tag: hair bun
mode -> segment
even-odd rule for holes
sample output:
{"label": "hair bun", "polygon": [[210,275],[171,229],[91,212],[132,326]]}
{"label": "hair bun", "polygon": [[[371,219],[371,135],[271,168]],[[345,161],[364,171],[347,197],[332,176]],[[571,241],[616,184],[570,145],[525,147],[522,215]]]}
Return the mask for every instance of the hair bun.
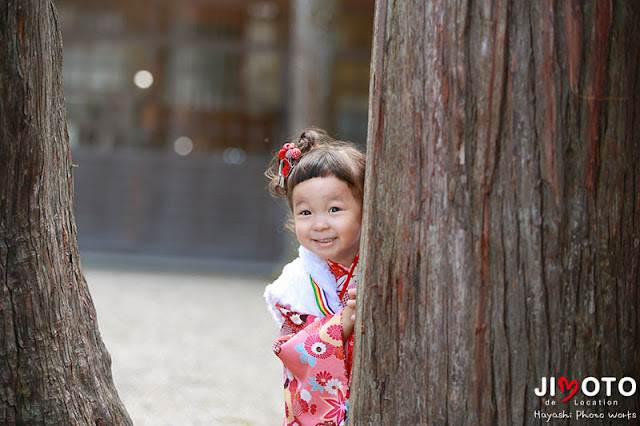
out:
{"label": "hair bun", "polygon": [[316,130],[312,129],[306,129],[300,136],[296,145],[300,150],[303,154],[310,151],[317,143],[320,138],[319,134]]}

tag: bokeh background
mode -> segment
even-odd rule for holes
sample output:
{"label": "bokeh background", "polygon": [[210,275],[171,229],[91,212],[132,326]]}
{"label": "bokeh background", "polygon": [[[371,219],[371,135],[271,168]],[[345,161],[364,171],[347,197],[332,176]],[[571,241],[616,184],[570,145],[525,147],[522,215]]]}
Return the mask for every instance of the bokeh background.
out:
{"label": "bokeh background", "polygon": [[64,89],[67,105],[69,137],[74,165],[74,206],[83,267],[96,306],[101,333],[112,356],[114,381],[135,425],[279,425],[283,415],[281,365],[269,348],[277,330],[262,301],[262,291],[293,253],[294,239],[284,227],[286,208],[267,194],[263,173],[272,155],[286,140],[312,124],[324,128],[336,138],[366,144],[369,71],[374,2],[370,0],[56,0],[56,7],[62,24]]}
{"label": "bokeh background", "polygon": [[364,144],[366,139],[369,69],[374,2],[367,0],[285,0],[263,1],[233,0],[57,0],[62,27],[64,50],[64,81],[70,140],[75,168],[75,210],[81,249],[138,253],[221,258],[274,262],[281,259],[285,238],[280,207],[266,192],[263,174],[271,154],[289,138],[310,125],[323,127],[336,137]]}

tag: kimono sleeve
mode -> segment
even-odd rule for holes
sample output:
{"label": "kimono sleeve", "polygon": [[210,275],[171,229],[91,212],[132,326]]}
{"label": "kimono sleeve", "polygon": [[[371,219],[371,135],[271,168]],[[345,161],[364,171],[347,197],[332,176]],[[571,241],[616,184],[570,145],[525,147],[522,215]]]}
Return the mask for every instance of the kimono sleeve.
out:
{"label": "kimono sleeve", "polygon": [[[298,329],[291,333],[281,332],[273,347],[285,368],[285,383],[286,425],[298,420],[302,424],[315,424],[327,421],[331,421],[338,425],[345,421],[350,375],[345,352],[348,342],[343,342],[342,325],[342,310],[335,314],[319,318],[308,315]],[[285,321],[283,331],[290,327],[289,321]]]}

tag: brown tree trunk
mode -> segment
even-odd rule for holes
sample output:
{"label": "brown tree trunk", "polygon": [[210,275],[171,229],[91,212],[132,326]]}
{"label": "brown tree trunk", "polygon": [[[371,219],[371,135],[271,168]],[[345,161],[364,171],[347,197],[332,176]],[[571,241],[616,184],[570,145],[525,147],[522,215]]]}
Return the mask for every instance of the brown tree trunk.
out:
{"label": "brown tree trunk", "polygon": [[109,356],[98,332],[94,307],[80,266],[72,204],[72,166],[67,135],[61,71],[62,57],[59,23],[52,1],[0,1],[0,309],[0,424],[103,425],[132,424],[120,400],[112,382]]}
{"label": "brown tree trunk", "polygon": [[[350,424],[477,424],[546,423],[543,414],[567,412],[574,423],[580,409],[587,413],[633,413],[636,423],[640,417],[638,392],[629,398],[619,393],[618,383],[624,377],[640,380],[639,306],[640,220],[640,66],[640,3],[635,1],[463,1],[377,1],[372,61],[367,179],[358,316]],[[602,381],[599,394],[589,398],[581,388],[569,401],[561,401],[570,394],[556,386],[556,397],[535,395],[543,377],[581,381],[588,377],[615,377],[610,398]],[[576,406],[574,402],[603,400],[616,401],[618,406]]]}

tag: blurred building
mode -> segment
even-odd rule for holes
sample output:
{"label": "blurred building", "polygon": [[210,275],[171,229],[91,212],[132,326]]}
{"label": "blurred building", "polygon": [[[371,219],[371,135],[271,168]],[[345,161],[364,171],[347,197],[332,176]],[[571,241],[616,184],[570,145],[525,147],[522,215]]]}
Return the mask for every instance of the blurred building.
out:
{"label": "blurred building", "polygon": [[[365,144],[370,51],[373,17],[373,1],[365,0],[186,0],[179,2],[164,0],[59,0],[55,3],[61,19],[64,49],[64,81],[75,176],[75,209],[81,249],[240,259],[268,262],[281,259],[284,243],[283,208],[267,194],[263,174],[272,152],[302,126],[318,124],[339,138]],[[315,80],[299,72],[304,63],[321,71]],[[306,104],[321,108],[302,115]]]}

